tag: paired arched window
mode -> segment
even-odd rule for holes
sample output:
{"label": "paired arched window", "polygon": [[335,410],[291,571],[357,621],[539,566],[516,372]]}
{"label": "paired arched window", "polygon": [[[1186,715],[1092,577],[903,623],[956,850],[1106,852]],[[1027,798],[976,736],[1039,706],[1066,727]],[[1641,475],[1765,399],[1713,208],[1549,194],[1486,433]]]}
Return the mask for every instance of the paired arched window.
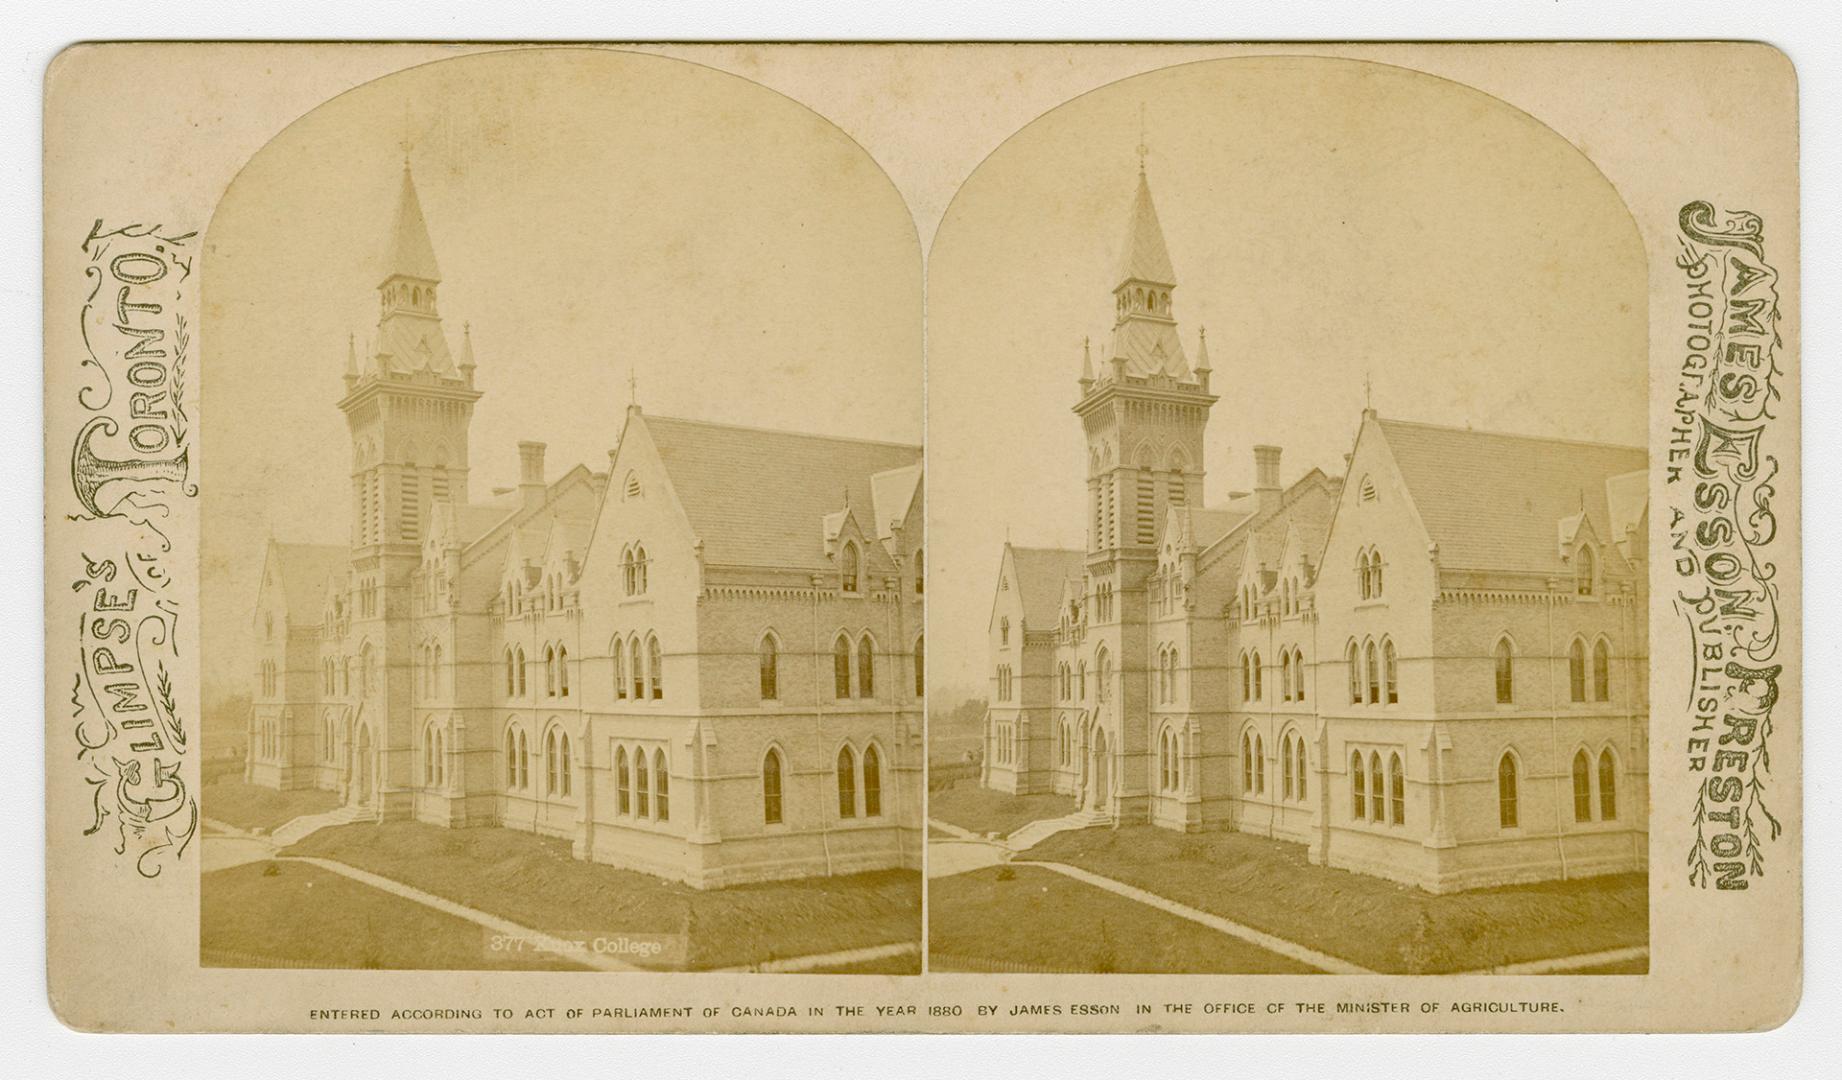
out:
{"label": "paired arched window", "polygon": [[643,544],[635,543],[623,549],[622,558],[623,581],[626,595],[631,596],[644,595],[648,590],[649,559]]}
{"label": "paired arched window", "polygon": [[1176,791],[1180,788],[1181,776],[1181,755],[1179,738],[1175,731],[1165,727],[1160,734],[1160,789],[1166,791]]}
{"label": "paired arched window", "polygon": [[1498,704],[1511,704],[1514,699],[1514,654],[1512,645],[1509,638],[1500,638],[1495,647],[1494,654],[1495,686],[1495,699]]}
{"label": "paired arched window", "polygon": [[998,701],[1005,702],[1010,701],[1012,697],[1012,672],[1009,665],[999,665],[996,670],[997,691],[996,696]]}
{"label": "paired arched window", "polygon": [[836,763],[836,774],[839,816],[845,819],[854,818],[856,814],[855,758],[849,745],[840,748]]}
{"label": "paired arched window", "polygon": [[1405,824],[1405,783],[1403,762],[1399,754],[1395,753],[1390,756],[1388,767],[1390,802],[1389,822],[1396,826]]}
{"label": "paired arched window", "polygon": [[662,821],[669,821],[669,798],[670,776],[663,750],[655,748],[652,757],[656,819]]}
{"label": "paired arched window", "polygon": [[859,593],[861,584],[861,558],[857,545],[853,542],[846,542],[840,559],[841,575],[841,590],[846,593]]}
{"label": "paired arched window", "polygon": [[526,736],[522,728],[514,726],[507,728],[505,753],[506,761],[506,785],[509,790],[527,790],[529,785],[528,748]]}
{"label": "paired arched window", "polygon": [[1009,641],[1010,629],[1010,621],[1008,616],[1001,616],[999,621],[1000,641],[1000,646],[1007,646]]}
{"label": "paired arched window", "polygon": [[432,721],[424,728],[422,744],[424,772],[423,779],[425,786],[433,787],[440,786],[445,780],[444,758],[445,742],[442,730]]}
{"label": "paired arched window", "polygon": [[625,746],[617,748],[615,755],[615,765],[617,798],[616,802],[618,814],[625,815],[631,813],[631,782],[629,770],[629,755]]}
{"label": "paired arched window", "polygon": [[1383,591],[1383,562],[1378,550],[1365,549],[1358,553],[1356,570],[1359,581],[1359,597],[1363,600],[1380,599]]}
{"label": "paired arched window", "polygon": [[1518,828],[1518,769],[1515,757],[1506,751],[1499,760],[1497,774],[1500,829]]}
{"label": "paired arched window", "polygon": [[762,769],[763,811],[765,824],[778,824],[783,822],[782,768],[782,760],[778,749],[770,748],[764,758]]}
{"label": "paired arched window", "polygon": [[1377,652],[1375,643],[1371,641],[1365,644],[1364,653],[1366,672],[1367,702],[1373,704],[1380,702],[1379,681],[1379,670],[1377,662]]}
{"label": "paired arched window", "polygon": [[1391,640],[1384,639],[1382,648],[1383,654],[1383,669],[1384,701],[1388,704],[1396,704],[1399,700],[1397,672],[1397,659],[1396,650]]}
{"label": "paired arched window", "polygon": [[1259,734],[1249,731],[1244,733],[1242,747],[1243,769],[1243,794],[1248,795],[1255,795],[1264,793],[1265,779],[1265,769],[1263,739]]}
{"label": "paired arched window", "polygon": [[[1600,821],[1615,820],[1617,815],[1617,765],[1613,754],[1609,746],[1598,755],[1596,767],[1584,748],[1576,752],[1572,765],[1573,797],[1575,822],[1592,822],[1596,802]],[[1598,798],[1594,798],[1593,783],[1596,774]]]}
{"label": "paired arched window", "polygon": [[1282,737],[1281,752],[1282,776],[1282,795],[1289,800],[1304,800],[1306,796],[1306,757],[1305,740],[1301,734],[1289,731]]}
{"label": "paired arched window", "polygon": [[758,648],[759,667],[759,691],[762,701],[778,700],[778,644],[772,633],[763,635]]}
{"label": "paired arched window", "polygon": [[661,646],[656,636],[649,635],[647,640],[648,660],[648,677],[651,697],[656,700],[663,699],[663,659]]}

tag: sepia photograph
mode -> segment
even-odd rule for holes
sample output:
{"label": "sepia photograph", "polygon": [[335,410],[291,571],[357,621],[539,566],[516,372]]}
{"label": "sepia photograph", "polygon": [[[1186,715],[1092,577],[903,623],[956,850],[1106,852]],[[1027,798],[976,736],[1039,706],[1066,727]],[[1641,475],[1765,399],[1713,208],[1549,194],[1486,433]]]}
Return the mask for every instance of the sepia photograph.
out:
{"label": "sepia photograph", "polygon": [[965,185],[943,219],[929,264],[929,408],[935,637],[929,819],[930,953],[933,969],[1002,972],[1641,973],[1647,970],[1648,516],[1645,253],[1629,211],[1587,158],[1533,118],[1472,89],[1392,66],[1343,60],[1265,57],[1186,64],[1104,87],[1045,115],[1004,142]]}
{"label": "sepia photograph", "polygon": [[202,499],[203,732],[201,962],[232,967],[767,971],[916,974],[920,969],[923,531],[918,258],[910,215],[878,166],[827,121],[755,84],[678,60],[552,49],[439,61],[354,89],[288,126],[241,170],[204,232]]}

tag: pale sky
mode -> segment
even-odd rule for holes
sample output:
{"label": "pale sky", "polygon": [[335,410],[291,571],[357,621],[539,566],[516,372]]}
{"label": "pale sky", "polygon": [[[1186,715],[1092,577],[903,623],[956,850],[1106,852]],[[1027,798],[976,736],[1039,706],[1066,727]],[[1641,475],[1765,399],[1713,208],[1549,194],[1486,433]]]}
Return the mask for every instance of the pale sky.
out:
{"label": "pale sky", "polygon": [[1384,417],[1643,445],[1646,415],[1646,271],[1641,241],[1620,199],[1588,161],[1554,132],[1490,96],[1422,74],[1367,63],[1296,58],[1207,61],[1146,74],[1098,89],[1044,115],[1002,144],[967,181],[946,211],[928,256],[929,676],[942,705],[983,690],[987,623],[1002,544],[1082,547],[1085,449],[1074,405],[1084,336],[1109,340],[1115,267],[1134,188],[1142,105],[1149,177],[1179,283],[1173,307],[1192,361],[1198,325],[1207,325],[1217,395],[1207,438],[1208,503],[1252,486],[1252,445],[1282,445],[1282,481],[1289,484],[1314,465],[1340,475],[1371,380],[1374,405]]}
{"label": "pale sky", "polygon": [[201,471],[206,695],[247,688],[252,662],[248,635],[265,539],[346,543],[349,512],[349,440],[337,403],[350,333],[362,354],[376,323],[376,293],[409,130],[413,172],[443,278],[440,311],[457,357],[464,323],[471,323],[482,397],[471,425],[473,499],[517,481],[516,441],[544,440],[552,480],[577,462],[605,470],[635,375],[641,407],[656,414],[877,439],[922,441],[921,258],[911,213],[876,163],[826,120],[757,84],[692,64],[631,53],[547,51],[470,56],[400,72],[337,97],[294,123],[249,162],[220,203],[205,236]]}

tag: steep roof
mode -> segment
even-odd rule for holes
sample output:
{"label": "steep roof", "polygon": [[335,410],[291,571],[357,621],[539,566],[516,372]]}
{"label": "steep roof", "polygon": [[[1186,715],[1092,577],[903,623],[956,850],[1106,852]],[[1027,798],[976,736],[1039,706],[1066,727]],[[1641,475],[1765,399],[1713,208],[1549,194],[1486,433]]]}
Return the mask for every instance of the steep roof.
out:
{"label": "steep roof", "polygon": [[1176,279],[1145,172],[1141,167],[1133,205],[1128,220],[1117,277],[1120,282],[1131,279],[1166,285],[1176,285]]}
{"label": "steep roof", "polygon": [[[1288,530],[1296,530],[1305,551],[1320,553],[1327,535],[1341,481],[1314,468],[1284,490],[1276,507],[1264,515],[1257,511],[1246,513],[1198,557],[1198,567],[1205,571],[1225,562],[1228,569],[1238,572],[1249,563],[1276,562],[1282,556]],[[1243,508],[1258,507],[1257,497],[1243,496],[1216,513],[1243,514]],[[1313,500],[1306,497],[1316,491],[1324,491],[1326,498]]]}
{"label": "steep roof", "polygon": [[875,518],[871,528],[878,538],[887,539],[892,535],[891,528],[892,524],[905,518],[912,504],[922,476],[922,466],[918,463],[875,474],[871,478],[872,499]]}
{"label": "steep roof", "polygon": [[399,275],[434,281],[440,281],[440,273],[409,167],[406,161],[402,175],[397,206],[386,251],[384,269],[386,276]]}
{"label": "steep roof", "polygon": [[1056,625],[1059,621],[1059,611],[1064,581],[1078,579],[1083,575],[1085,555],[1081,550],[1053,548],[1027,548],[1010,546],[1010,552],[1026,626],[1040,630]]}
{"label": "steep roof", "polygon": [[351,549],[344,545],[286,543],[274,540],[272,544],[278,568],[279,583],[287,610],[294,619],[311,621],[318,618],[324,598],[324,590],[328,580],[347,571],[350,565]]}
{"label": "steep roof", "polygon": [[705,561],[712,564],[828,570],[833,566],[824,544],[823,521],[847,501],[860,518],[878,509],[871,481],[876,474],[920,465],[922,452],[919,446],[779,431],[645,415],[640,419],[651,436],[696,536],[703,542]]}
{"label": "steep roof", "polygon": [[1608,480],[1648,468],[1645,448],[1478,431],[1393,420],[1376,420],[1432,540],[1439,545],[1439,564],[1450,568],[1565,573],[1557,540],[1557,523],[1583,511],[1600,539],[1617,539],[1608,502]]}

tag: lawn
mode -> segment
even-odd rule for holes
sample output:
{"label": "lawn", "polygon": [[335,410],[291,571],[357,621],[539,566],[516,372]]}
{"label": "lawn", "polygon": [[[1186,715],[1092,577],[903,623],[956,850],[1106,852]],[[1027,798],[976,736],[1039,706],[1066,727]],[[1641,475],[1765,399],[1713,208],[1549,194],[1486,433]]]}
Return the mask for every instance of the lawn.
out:
{"label": "lawn", "polygon": [[1437,896],[1375,877],[1308,864],[1304,846],[1227,831],[1186,835],[1146,825],[1066,832],[1051,837],[1030,851],[1031,859],[1071,864],[1375,970],[1393,973],[1446,973],[1648,944],[1647,874],[1635,874],[1484,889]]}
{"label": "lawn", "polygon": [[310,865],[264,861],[204,874],[201,879],[200,938],[201,965],[211,967],[257,967],[473,970],[588,970],[552,953],[505,954],[486,949],[487,931],[477,924],[423,906]]}
{"label": "lawn", "polygon": [[334,792],[312,789],[281,791],[244,783],[238,775],[205,785],[202,789],[200,810],[204,816],[245,830],[258,829],[268,833],[296,817],[328,811],[339,806],[339,796]]}
{"label": "lawn", "polygon": [[686,935],[691,970],[749,965],[775,959],[920,940],[921,877],[917,872],[896,870],[702,891],[639,872],[573,859],[568,841],[497,828],[448,830],[410,821],[379,824],[361,823],[319,830],[283,853],[333,859],[538,930],[566,936],[611,933]]}
{"label": "lawn", "polygon": [[937,971],[1268,974],[1313,973],[1315,969],[1231,936],[1041,868],[1017,865],[992,867],[930,881],[930,968]]}
{"label": "lawn", "polygon": [[1067,816],[1075,811],[1077,802],[1070,796],[1051,794],[1015,796],[980,787],[975,780],[962,780],[944,789],[929,793],[928,816],[980,834],[987,833],[1006,836],[1032,821]]}
{"label": "lawn", "polygon": [[826,967],[806,969],[803,973],[818,974],[860,975],[865,974],[900,975],[921,975],[921,957],[918,951],[897,956]]}

